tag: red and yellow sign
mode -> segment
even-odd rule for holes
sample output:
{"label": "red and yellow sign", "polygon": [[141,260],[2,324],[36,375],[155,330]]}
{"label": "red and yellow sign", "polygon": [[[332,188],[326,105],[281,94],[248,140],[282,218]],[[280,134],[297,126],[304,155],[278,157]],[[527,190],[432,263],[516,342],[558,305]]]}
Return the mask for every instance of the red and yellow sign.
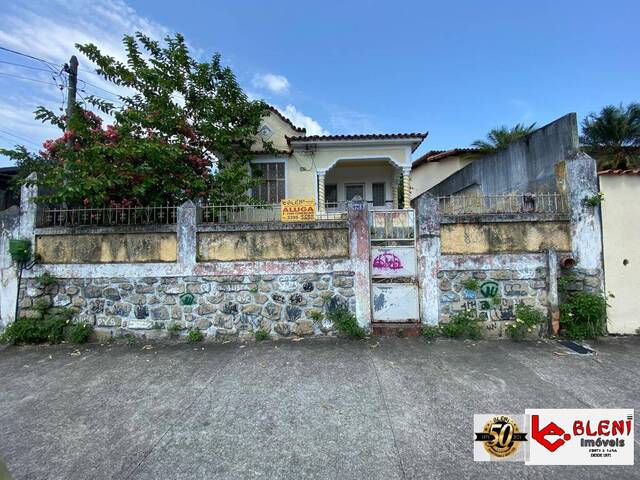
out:
{"label": "red and yellow sign", "polygon": [[302,222],[315,221],[315,200],[311,199],[285,199],[281,201],[281,222]]}

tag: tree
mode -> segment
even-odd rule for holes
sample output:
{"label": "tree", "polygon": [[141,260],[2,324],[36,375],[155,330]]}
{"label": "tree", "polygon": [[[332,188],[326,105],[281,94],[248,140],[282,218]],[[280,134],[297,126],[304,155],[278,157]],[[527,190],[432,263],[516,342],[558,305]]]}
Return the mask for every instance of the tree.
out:
{"label": "tree", "polygon": [[535,130],[535,122],[528,126],[518,123],[514,127],[510,128],[503,126],[491,129],[487,135],[487,140],[476,140],[471,145],[486,153],[492,152],[505,147],[517,140],[531,133]]}
{"label": "tree", "polygon": [[592,112],[582,120],[582,135],[580,139],[586,151],[598,158],[599,168],[619,168],[624,169],[631,168],[638,163],[638,157],[640,157],[640,103],[631,103],[625,107],[621,104],[617,106],[613,105],[604,106],[598,114]]}
{"label": "tree", "polygon": [[96,73],[132,93],[121,95],[118,103],[90,96],[85,99],[98,111],[110,115],[115,121],[104,128],[100,116],[76,105],[70,118],[59,116],[41,106],[36,112],[36,118],[54,124],[65,132],[60,138],[44,142],[44,150],[37,156],[24,156],[24,150],[3,151],[21,165],[36,169],[38,176],[37,184],[46,192],[39,200],[71,205],[100,206],[108,205],[125,206],[178,203],[192,198],[219,204],[232,204],[250,201],[247,192],[256,180],[249,175],[248,164],[252,156],[250,149],[267,106],[263,102],[249,100],[237,82],[231,69],[222,66],[219,53],[208,62],[199,62],[193,59],[182,36],[165,37],[165,47],[141,33],[122,38],[128,60],[124,63],[104,54],[94,44],[76,45],[78,49],[97,65]]}

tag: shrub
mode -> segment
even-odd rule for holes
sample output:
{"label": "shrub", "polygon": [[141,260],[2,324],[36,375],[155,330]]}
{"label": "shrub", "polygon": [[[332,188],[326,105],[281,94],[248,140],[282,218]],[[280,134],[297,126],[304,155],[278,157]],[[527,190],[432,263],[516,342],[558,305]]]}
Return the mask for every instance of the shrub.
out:
{"label": "shrub", "polygon": [[263,341],[269,339],[269,334],[266,330],[260,329],[256,331],[254,335],[256,341]]}
{"label": "shrub", "polygon": [[474,278],[469,278],[462,282],[462,284],[463,288],[470,291],[474,291],[474,292],[478,290],[480,285],[478,280]]}
{"label": "shrub", "polygon": [[516,320],[507,327],[507,331],[510,337],[515,341],[519,341],[525,338],[527,333],[532,333],[535,327],[544,323],[545,321],[545,317],[543,313],[530,306],[522,304],[518,304],[516,307]]}
{"label": "shrub", "polygon": [[570,295],[560,307],[560,333],[564,336],[575,339],[596,338],[605,334],[607,317],[606,310],[607,305],[606,299],[602,294],[598,294],[586,292],[577,292]]}
{"label": "shrub", "polygon": [[358,338],[364,337],[365,332],[358,324],[355,315],[349,311],[347,307],[343,305],[339,305],[329,311],[327,315],[332,322],[336,330],[342,333],[344,333],[351,337]]}
{"label": "shrub", "polygon": [[68,334],[68,338],[72,343],[81,344],[87,342],[93,330],[92,326],[87,324],[81,323],[72,326],[69,330]]}
{"label": "shrub", "polygon": [[437,326],[427,325],[423,327],[422,332],[424,338],[428,340],[432,340],[436,338],[440,333],[440,328]]}
{"label": "shrub", "polygon": [[69,321],[67,315],[55,314],[53,315],[48,315],[43,318],[19,318],[7,327],[0,338],[2,342],[14,344],[25,343],[42,343],[46,342],[57,343],[64,339],[64,330]]}
{"label": "shrub", "polygon": [[204,337],[204,334],[199,330],[191,329],[188,333],[186,338],[189,343],[196,343],[202,341]]}
{"label": "shrub", "polygon": [[482,334],[481,328],[479,323],[480,319],[477,317],[476,313],[470,310],[464,310],[458,312],[451,316],[449,322],[445,323],[441,326],[441,330],[444,335],[451,338],[462,338],[467,337],[473,339],[477,339],[481,338]]}

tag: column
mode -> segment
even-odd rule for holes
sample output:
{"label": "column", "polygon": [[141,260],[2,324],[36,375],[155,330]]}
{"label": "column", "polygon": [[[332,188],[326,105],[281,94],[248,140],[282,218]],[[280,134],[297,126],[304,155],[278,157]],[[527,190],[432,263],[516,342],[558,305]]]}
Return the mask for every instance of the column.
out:
{"label": "column", "polygon": [[415,199],[415,204],[417,224],[417,234],[416,249],[418,268],[418,276],[421,323],[434,326],[439,324],[439,281],[437,277],[440,266],[441,249],[440,244],[440,216],[437,199],[426,192]]}
{"label": "column", "polygon": [[358,203],[349,203],[347,216],[348,220],[350,252],[351,262],[354,273],[355,311],[358,324],[369,332],[371,325],[371,288],[370,284],[371,280],[370,261],[370,234],[369,225],[368,206],[366,202]]}
{"label": "column", "polygon": [[394,168],[392,183],[392,209],[398,209],[399,205],[399,199],[398,195],[400,176],[398,170]]}
{"label": "column", "polygon": [[318,172],[318,211],[324,214],[325,210],[325,172]]}
{"label": "column", "polygon": [[411,185],[410,181],[411,167],[403,167],[403,190],[404,188],[403,195],[403,203],[404,203],[403,207],[406,209],[411,208],[410,204],[411,196]]}
{"label": "column", "polygon": [[190,199],[177,208],[177,249],[177,261],[178,265],[190,269],[195,266],[197,258],[197,228],[196,207]]}

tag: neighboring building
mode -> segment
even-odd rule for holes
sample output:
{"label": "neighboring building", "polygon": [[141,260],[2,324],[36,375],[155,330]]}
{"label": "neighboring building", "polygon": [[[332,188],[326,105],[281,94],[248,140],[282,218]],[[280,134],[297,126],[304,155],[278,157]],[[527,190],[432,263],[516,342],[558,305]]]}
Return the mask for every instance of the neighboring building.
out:
{"label": "neighboring building", "polygon": [[464,167],[480,156],[479,150],[472,148],[455,148],[457,149],[433,151],[428,152],[413,162],[411,173],[411,198],[412,200]]}
{"label": "neighboring building", "polygon": [[[273,107],[270,114],[264,118],[259,131],[260,136],[253,148],[257,157],[252,163],[253,172],[259,171],[264,183],[256,189],[255,195],[266,204],[277,204],[283,199],[315,199],[319,212],[330,210],[343,210],[346,202],[358,197],[368,202],[372,209],[397,208],[401,199],[405,206],[409,207],[411,155],[426,137],[427,133],[415,133],[307,136],[305,130],[297,127]],[[398,198],[398,189],[401,175],[404,179],[405,199]],[[270,141],[273,152],[266,151],[262,141]]]}
{"label": "neighboring building", "polygon": [[640,326],[640,273],[640,249],[637,242],[640,237],[640,208],[637,200],[640,193],[640,169],[636,170],[607,170],[599,172],[600,190],[604,195],[604,200],[601,205],[602,216],[605,286],[607,292],[614,295],[608,299],[608,333],[627,334],[637,333]]}

